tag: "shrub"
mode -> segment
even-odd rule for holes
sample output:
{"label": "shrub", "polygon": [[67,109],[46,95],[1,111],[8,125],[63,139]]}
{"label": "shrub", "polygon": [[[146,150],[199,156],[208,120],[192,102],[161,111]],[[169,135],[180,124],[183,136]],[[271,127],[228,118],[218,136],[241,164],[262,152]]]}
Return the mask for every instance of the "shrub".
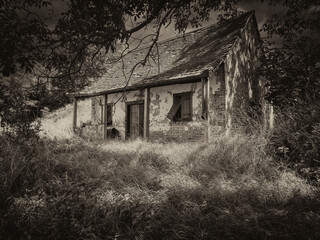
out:
{"label": "shrub", "polygon": [[40,126],[39,122],[33,122],[39,116],[40,110],[38,105],[38,101],[32,101],[29,96],[32,90],[24,87],[20,79],[14,77],[10,77],[10,79],[4,79],[0,83],[0,115],[1,127],[11,136],[16,136],[24,138],[33,138],[37,137],[39,130]]}
{"label": "shrub", "polygon": [[291,105],[277,109],[275,119],[275,126],[270,136],[270,144],[271,148],[278,160],[284,162],[298,171],[301,175],[314,182],[319,182],[320,178],[320,102],[318,99],[308,98],[310,99],[299,100]]}

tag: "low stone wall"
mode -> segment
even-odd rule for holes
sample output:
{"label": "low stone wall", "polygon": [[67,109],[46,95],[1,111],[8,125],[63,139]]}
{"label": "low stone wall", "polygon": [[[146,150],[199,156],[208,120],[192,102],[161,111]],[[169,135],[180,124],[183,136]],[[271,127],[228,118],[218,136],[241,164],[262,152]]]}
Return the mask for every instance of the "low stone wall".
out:
{"label": "low stone wall", "polygon": [[151,131],[149,137],[150,141],[158,141],[163,142],[167,141],[184,142],[194,142],[205,141],[206,139],[206,126],[204,125],[200,125],[196,126],[192,125],[189,125],[185,123],[175,123],[170,126],[170,130],[166,131]]}

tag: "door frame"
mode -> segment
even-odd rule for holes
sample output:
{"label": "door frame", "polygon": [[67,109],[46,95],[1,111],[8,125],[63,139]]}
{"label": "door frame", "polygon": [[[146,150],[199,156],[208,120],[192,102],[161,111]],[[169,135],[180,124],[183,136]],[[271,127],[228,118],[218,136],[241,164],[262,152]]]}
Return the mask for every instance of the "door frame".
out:
{"label": "door frame", "polygon": [[[136,100],[138,101],[134,101],[126,102],[125,105],[125,139],[130,139],[130,126],[129,111],[128,111],[130,106],[133,105],[138,105],[142,105],[143,113],[144,115],[144,100]],[[142,136],[140,136],[140,132],[138,136],[143,138],[144,134],[144,129],[142,129]],[[144,121],[144,116],[142,116],[143,124],[145,124]],[[139,107],[139,115],[141,111],[140,110],[140,106]]]}

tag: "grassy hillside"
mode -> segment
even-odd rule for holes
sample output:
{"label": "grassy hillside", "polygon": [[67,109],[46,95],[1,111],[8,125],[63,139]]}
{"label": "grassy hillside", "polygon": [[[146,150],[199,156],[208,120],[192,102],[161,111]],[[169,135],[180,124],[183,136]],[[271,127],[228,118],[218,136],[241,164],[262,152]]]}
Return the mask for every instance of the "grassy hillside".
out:
{"label": "grassy hillside", "polygon": [[1,207],[0,238],[5,239],[320,239],[320,194],[316,187],[312,186],[285,167],[274,162],[265,150],[266,141],[262,138],[243,136],[219,138],[208,144],[154,144],[141,141],[127,142],[88,142],[77,138],[70,140],[42,140],[38,142],[13,142],[7,139],[1,141],[1,161],[0,175]]}
{"label": "grassy hillside", "polygon": [[[40,136],[49,138],[54,139],[69,139],[74,137],[73,130],[73,108],[72,104],[69,104],[64,107],[55,111],[46,114],[41,120],[41,129]],[[90,121],[91,109],[91,101],[87,99],[87,100],[78,101],[77,118],[77,126],[80,126],[81,123]]]}

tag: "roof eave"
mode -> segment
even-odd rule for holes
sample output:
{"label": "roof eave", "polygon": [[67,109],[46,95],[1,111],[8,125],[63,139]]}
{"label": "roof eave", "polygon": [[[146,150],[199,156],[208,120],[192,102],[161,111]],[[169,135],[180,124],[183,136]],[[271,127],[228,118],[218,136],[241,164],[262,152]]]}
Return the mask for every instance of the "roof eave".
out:
{"label": "roof eave", "polygon": [[166,80],[161,80],[156,82],[144,83],[137,84],[120,88],[113,89],[96,92],[88,93],[73,93],[69,95],[76,97],[74,98],[81,98],[92,97],[100,95],[130,91],[135,90],[146,89],[144,88],[158,87],[168,85],[179,84],[197,82],[201,81],[202,78],[210,76],[209,75],[209,70],[205,70],[201,73],[183,77],[173,78]]}

